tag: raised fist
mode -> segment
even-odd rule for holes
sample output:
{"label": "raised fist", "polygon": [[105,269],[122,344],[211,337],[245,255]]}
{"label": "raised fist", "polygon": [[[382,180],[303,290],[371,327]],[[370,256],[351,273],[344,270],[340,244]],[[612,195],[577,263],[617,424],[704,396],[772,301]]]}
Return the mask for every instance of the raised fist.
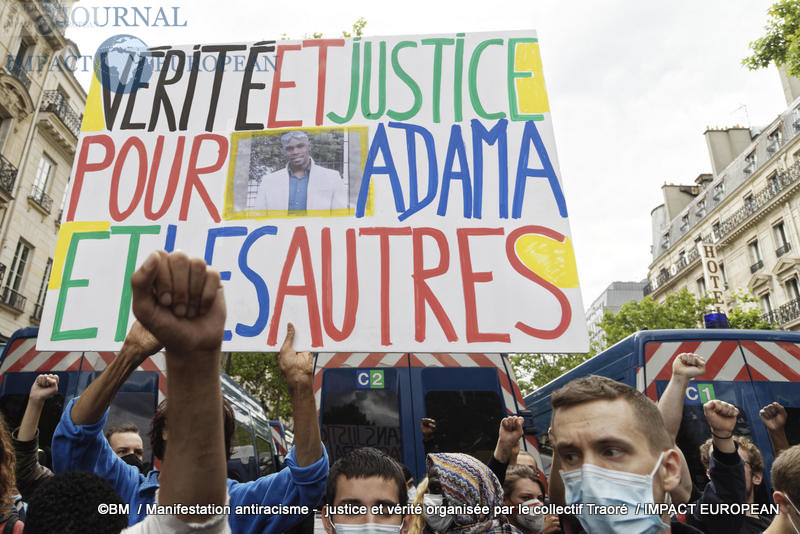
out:
{"label": "raised fist", "polygon": [[726,437],[734,431],[739,410],[733,405],[720,400],[711,400],[703,405],[704,414],[711,429],[712,433]]}
{"label": "raised fist", "polygon": [[759,415],[766,428],[771,431],[780,430],[784,428],[787,420],[787,413],[784,407],[777,402],[773,402],[760,410]]}
{"label": "raised fist", "polygon": [[57,394],[59,379],[58,375],[52,374],[42,374],[37,376],[30,390],[30,399],[43,402]]}
{"label": "raised fist", "polygon": [[706,363],[704,359],[696,354],[690,353],[681,353],[673,360],[672,371],[673,377],[674,375],[683,376],[689,379],[698,377],[705,373],[706,367]]}

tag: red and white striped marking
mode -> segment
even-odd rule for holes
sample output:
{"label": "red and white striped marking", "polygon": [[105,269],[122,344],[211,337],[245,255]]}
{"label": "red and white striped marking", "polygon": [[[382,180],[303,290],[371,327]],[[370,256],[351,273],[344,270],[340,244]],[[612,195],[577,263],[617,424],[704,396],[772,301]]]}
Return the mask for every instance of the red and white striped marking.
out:
{"label": "red and white striped marking", "polygon": [[281,455],[285,457],[288,453],[288,449],[287,444],[281,434],[281,429],[276,425],[270,423],[270,427],[272,434],[273,440],[276,446],[279,455]]}
{"label": "red and white striped marking", "polygon": [[698,354],[706,360],[706,373],[696,378],[695,381],[749,381],[751,378],[756,381],[800,381],[800,347],[794,343],[741,340],[741,344],[735,340],[716,341],[649,342],[645,348],[646,374],[647,383],[644,385],[644,372],[641,368],[637,369],[637,388],[646,389],[646,393],[652,400],[657,400],[655,380],[670,380],[673,360],[678,354],[686,352]]}

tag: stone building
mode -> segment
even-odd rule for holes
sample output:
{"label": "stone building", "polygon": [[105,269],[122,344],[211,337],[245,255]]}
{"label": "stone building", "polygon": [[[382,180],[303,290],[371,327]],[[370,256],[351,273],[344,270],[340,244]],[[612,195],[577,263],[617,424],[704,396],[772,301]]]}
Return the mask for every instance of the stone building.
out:
{"label": "stone building", "polygon": [[75,78],[73,70],[81,64],[77,47],[64,37],[63,6],[56,0],[29,1],[7,0],[0,2],[0,149],[0,342],[4,342],[16,329],[38,324],[42,312],[46,285],[49,278],[65,194],[75,153],[86,94]]}
{"label": "stone building", "polygon": [[643,299],[643,291],[648,281],[634,282],[630,282],[614,281],[595,300],[586,312],[586,318],[590,341],[591,346],[602,348],[604,343],[603,334],[599,324],[607,310],[615,314],[622,305],[630,301],[637,301]]}
{"label": "stone building", "polygon": [[[649,268],[649,285],[644,289],[658,301],[663,301],[667,294],[686,288],[697,296],[718,290],[723,311],[729,310],[735,301],[735,291],[749,291],[758,299],[767,319],[777,323],[782,329],[800,330],[800,290],[798,284],[798,268],[800,261],[800,80],[780,74],[788,107],[764,128],[759,130],[737,126],[730,128],[710,128],[705,132],[712,168],[712,174],[700,174],[692,185],[663,185],[664,203],[652,210],[652,262]],[[719,288],[707,288],[697,243],[714,244],[719,268],[715,281],[719,279]]]}

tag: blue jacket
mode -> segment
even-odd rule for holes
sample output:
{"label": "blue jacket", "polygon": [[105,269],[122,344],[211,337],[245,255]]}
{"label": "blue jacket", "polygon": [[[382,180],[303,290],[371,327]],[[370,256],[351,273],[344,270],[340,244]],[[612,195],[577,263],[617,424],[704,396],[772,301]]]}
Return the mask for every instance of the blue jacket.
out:
{"label": "blue jacket", "polygon": [[[120,495],[123,501],[130,504],[129,525],[135,524],[146,517],[146,505],[155,502],[159,471],[152,470],[145,477],[139,473],[138,469],[125,463],[115,454],[102,433],[108,412],[97,423],[90,425],[76,425],[72,422],[70,413],[77,398],[70,401],[64,410],[53,437],[52,448],[53,467],[55,472],[76,471],[94,472],[111,482]],[[277,473],[262,477],[254,481],[241,483],[228,479],[227,484],[231,508],[229,522],[233,533],[279,533],[298,523],[303,516],[284,514],[261,514],[255,515],[235,514],[235,507],[246,505],[281,505],[308,506],[310,512],[324,494],[329,467],[327,454],[323,445],[323,456],[309,467],[298,467],[293,447],[285,460],[286,467]]]}

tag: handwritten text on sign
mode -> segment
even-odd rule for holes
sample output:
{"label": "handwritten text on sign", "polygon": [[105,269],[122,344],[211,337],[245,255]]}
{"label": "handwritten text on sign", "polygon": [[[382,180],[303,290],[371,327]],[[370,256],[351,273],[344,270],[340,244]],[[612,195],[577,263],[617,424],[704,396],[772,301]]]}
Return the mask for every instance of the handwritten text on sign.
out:
{"label": "handwritten text on sign", "polygon": [[281,344],[288,320],[298,327],[297,347],[316,350],[467,351],[585,351],[587,340],[563,188],[560,180],[537,40],[533,31],[508,33],[264,42],[251,44],[156,47],[97,71],[87,103],[39,335],[40,349],[118,349],[131,322],[129,276],[153,249],[179,250],[203,258],[222,273],[228,308],[224,350],[267,350]]}

